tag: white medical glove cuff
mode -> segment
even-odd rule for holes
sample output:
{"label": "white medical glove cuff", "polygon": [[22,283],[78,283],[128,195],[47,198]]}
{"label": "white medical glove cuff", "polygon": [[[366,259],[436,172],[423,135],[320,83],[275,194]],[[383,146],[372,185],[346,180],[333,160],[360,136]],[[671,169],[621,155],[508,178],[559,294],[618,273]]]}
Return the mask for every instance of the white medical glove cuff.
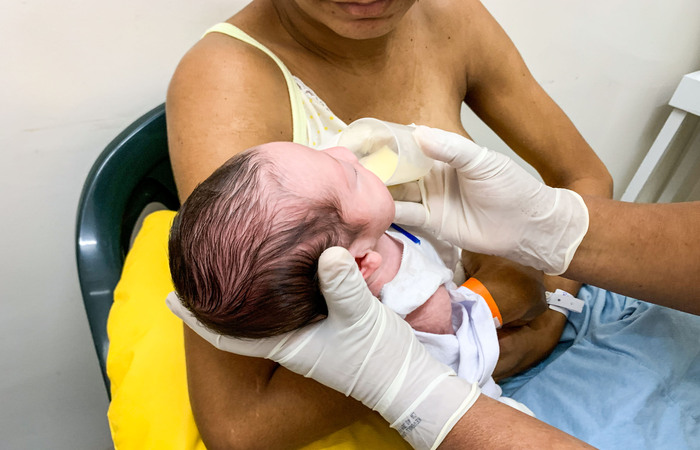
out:
{"label": "white medical glove cuff", "polygon": [[[358,380],[358,391],[363,391],[359,386],[371,386],[371,380],[383,373],[396,374],[390,384],[381,386],[380,398],[359,392],[351,393],[353,397],[371,399],[366,405],[380,413],[399,434],[416,449],[432,449],[437,447],[454,425],[473,404],[481,393],[478,385],[457,377],[453,370],[435,360],[415,338],[411,329],[411,336],[396,339],[406,339],[408,345],[404,346],[405,354],[394,356],[392,347],[379,348],[373,357],[366,360],[368,364],[362,380]],[[388,310],[388,314],[396,315]]]}
{"label": "white medical glove cuff", "polygon": [[436,380],[434,389],[426,389],[423,396],[416,401],[403,415],[390,424],[414,449],[436,449],[442,442],[452,428],[477,400],[481,391],[476,383],[470,383],[454,375],[450,375],[440,380]]}

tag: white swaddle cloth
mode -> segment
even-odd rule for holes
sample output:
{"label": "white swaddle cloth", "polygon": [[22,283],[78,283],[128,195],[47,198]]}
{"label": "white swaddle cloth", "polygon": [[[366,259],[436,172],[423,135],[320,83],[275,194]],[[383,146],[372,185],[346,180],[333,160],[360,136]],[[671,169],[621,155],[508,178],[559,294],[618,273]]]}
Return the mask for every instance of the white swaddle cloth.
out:
{"label": "white swaddle cloth", "polygon": [[418,331],[414,331],[418,339],[436,359],[449,366],[462,378],[479,384],[484,394],[529,414],[534,415],[528,408],[516,401],[501,396],[502,390],[491,377],[499,356],[499,344],[490,309],[481,296],[462,286],[458,288],[452,281],[453,272],[447,268],[435,249],[427,240],[421,239],[418,245],[400,232],[390,230],[386,233],[403,244],[403,251],[400,267],[395,277],[382,288],[380,295],[381,301],[398,314],[404,318],[427,301],[441,285],[446,287],[452,301],[452,324],[456,334],[436,334]]}
{"label": "white swaddle cloth", "polygon": [[394,278],[383,286],[380,295],[382,302],[403,318],[422,305],[434,294],[439,287],[452,280],[453,272],[446,267],[431,244],[421,238],[419,245],[415,243],[402,233],[388,229],[387,234],[404,245],[399,269]]}

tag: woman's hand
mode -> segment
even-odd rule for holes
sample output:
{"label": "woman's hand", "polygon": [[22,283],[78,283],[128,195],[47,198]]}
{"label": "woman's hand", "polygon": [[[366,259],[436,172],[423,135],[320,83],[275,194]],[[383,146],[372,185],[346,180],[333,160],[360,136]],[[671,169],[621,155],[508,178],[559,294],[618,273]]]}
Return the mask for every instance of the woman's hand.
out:
{"label": "woman's hand", "polygon": [[481,147],[460,135],[432,128],[418,126],[413,135],[427,155],[448,165],[436,164],[435,169],[424,178],[424,189],[421,203],[405,202],[398,190],[392,190],[396,200],[396,222],[424,228],[438,237],[462,248],[481,253],[501,256],[552,274],[561,274],[566,270],[588,227],[588,211],[581,197],[573,191],[551,188],[538,181],[508,157]]}
{"label": "woman's hand", "polygon": [[492,377],[497,381],[521,372],[535,365],[549,355],[558,342],[566,322],[566,317],[561,313],[548,309],[543,313],[523,326],[507,327],[497,330],[500,348],[500,356]]}
{"label": "woman's hand", "polygon": [[503,326],[518,326],[523,325],[543,313],[547,308],[545,297],[544,275],[540,271],[511,261],[504,258],[462,251],[462,263],[467,277],[474,277],[484,285],[491,295],[499,308],[503,321]]}

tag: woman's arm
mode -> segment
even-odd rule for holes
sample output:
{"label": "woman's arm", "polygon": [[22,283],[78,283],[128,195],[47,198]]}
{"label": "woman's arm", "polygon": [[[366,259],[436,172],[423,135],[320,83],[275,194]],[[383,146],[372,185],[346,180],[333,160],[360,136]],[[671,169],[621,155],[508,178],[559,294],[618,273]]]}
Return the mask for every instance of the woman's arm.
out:
{"label": "woman's arm", "polygon": [[[212,33],[201,40],[183,59],[172,79],[166,104],[168,132],[171,159],[180,198],[184,201],[194,188],[221,164],[235,154],[255,145],[269,141],[292,140],[292,125],[288,90],[280,70],[268,56],[250,46],[218,33]],[[204,441],[209,448],[296,448],[349,424],[370,411],[359,403],[308,379],[292,373],[267,360],[239,356],[219,351],[186,329],[186,356],[190,397],[194,415]]]}
{"label": "woman's arm", "polygon": [[690,313],[700,315],[700,297],[696,279],[700,271],[700,202],[661,204],[642,204],[621,202],[590,196],[583,196],[590,218],[590,226],[577,250],[565,275],[573,277],[619,293]]}
{"label": "woman's arm", "polygon": [[283,448],[298,448],[346,426],[368,414],[375,414],[359,402],[314,381],[291,372],[271,361],[237,355],[217,350],[185,325],[185,345],[189,394],[195,420],[205,445],[210,449]]}
{"label": "woman's arm", "polygon": [[555,187],[563,187],[585,194],[610,197],[612,193],[612,180],[606,168],[566,115],[547,94],[532,76],[521,56],[502,28],[478,1],[472,1],[470,10],[473,18],[468,36],[471,42],[467,73],[467,93],[465,99],[466,104],[517,153],[537,170],[547,185]]}
{"label": "woman's arm", "polygon": [[488,397],[482,394],[470,409],[461,418],[449,432],[438,448],[442,450],[487,449],[518,449],[549,448],[561,450],[570,449],[589,449],[594,448],[587,444],[551,426],[513,408]]}

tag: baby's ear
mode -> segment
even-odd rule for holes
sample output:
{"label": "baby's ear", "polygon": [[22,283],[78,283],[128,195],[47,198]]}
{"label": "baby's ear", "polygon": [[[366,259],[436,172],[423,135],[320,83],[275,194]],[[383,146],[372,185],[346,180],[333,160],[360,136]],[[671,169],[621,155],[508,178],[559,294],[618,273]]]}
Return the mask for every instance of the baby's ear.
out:
{"label": "baby's ear", "polygon": [[382,256],[378,252],[371,250],[367,250],[366,252],[359,256],[354,257],[356,262],[364,279],[367,280],[380,266],[382,262]]}

